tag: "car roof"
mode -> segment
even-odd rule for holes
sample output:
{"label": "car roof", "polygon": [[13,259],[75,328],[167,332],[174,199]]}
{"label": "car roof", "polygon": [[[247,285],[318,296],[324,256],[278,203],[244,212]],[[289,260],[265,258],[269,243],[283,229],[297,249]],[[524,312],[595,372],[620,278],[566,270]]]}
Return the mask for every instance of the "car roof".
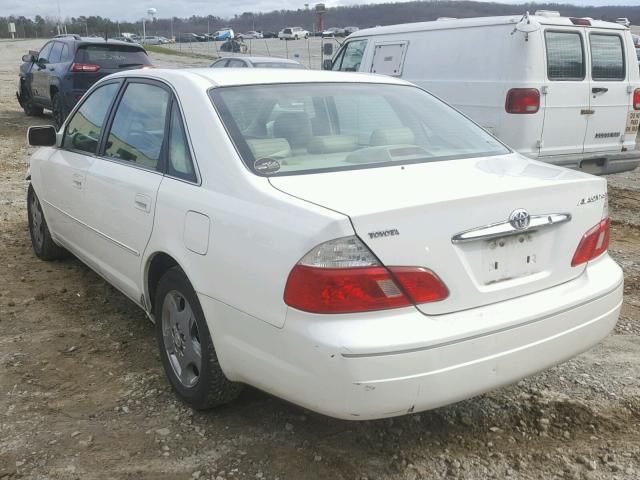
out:
{"label": "car roof", "polygon": [[104,37],[87,37],[73,36],[69,35],[64,37],[54,37],[48,41],[55,41],[67,43],[76,43],[79,47],[80,45],[101,44],[109,44],[124,45],[129,47],[136,46],[142,47],[137,44],[124,41],[116,40],[112,38],[107,38],[109,39],[105,41]]}
{"label": "car roof", "polygon": [[207,68],[173,69],[153,69],[145,69],[124,71],[112,74],[107,78],[124,77],[132,77],[157,79],[163,81],[182,83],[185,79],[197,84],[204,84],[206,88],[217,87],[268,84],[335,83],[378,83],[402,85],[410,85],[410,83],[397,78],[379,75],[359,73],[324,71],[300,69],[262,69],[228,68],[217,69]]}
{"label": "car roof", "polygon": [[[458,19],[445,19],[426,22],[411,23],[385,26],[363,29],[358,30],[348,37],[353,38],[375,35],[397,34],[422,31],[489,26],[511,24],[515,24],[524,18],[522,15],[510,16],[481,17]],[[539,15],[529,15],[529,19],[534,19],[543,25],[549,25],[582,28],[573,24],[570,17]],[[624,30],[627,28],[614,22],[607,22],[600,20],[589,19],[593,28],[604,28],[620,30]]]}

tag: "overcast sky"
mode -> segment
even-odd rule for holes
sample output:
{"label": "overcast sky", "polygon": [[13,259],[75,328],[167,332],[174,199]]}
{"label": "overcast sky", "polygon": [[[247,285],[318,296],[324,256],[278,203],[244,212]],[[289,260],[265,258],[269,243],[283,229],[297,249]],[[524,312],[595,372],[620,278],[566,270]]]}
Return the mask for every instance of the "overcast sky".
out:
{"label": "overcast sky", "polygon": [[[62,17],[99,15],[113,19],[133,20],[140,18],[145,15],[148,8],[153,7],[157,9],[158,16],[166,18],[171,16],[188,17],[195,14],[204,16],[209,14],[221,17],[228,17],[247,11],[260,11],[265,12],[280,9],[291,9],[304,8],[305,0],[121,0],[59,0]],[[0,0],[0,15],[23,15],[31,17],[37,15],[56,17],[58,10],[58,0]],[[637,0],[575,0],[567,2],[579,5],[629,5],[638,4]],[[373,3],[381,3],[382,0],[332,0],[324,2],[328,6],[347,5]],[[521,3],[514,1],[503,1],[500,3]]]}

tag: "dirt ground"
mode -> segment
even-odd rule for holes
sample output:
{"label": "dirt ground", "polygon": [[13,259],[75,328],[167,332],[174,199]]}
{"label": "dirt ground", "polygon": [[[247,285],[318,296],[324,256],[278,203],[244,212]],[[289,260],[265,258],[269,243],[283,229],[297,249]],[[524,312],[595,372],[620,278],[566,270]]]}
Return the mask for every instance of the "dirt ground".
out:
{"label": "dirt ground", "polygon": [[[26,126],[51,123],[48,117],[27,118],[14,98],[20,56],[39,42],[0,42],[0,479],[272,479],[486,479],[639,479],[640,471],[640,171],[609,177],[610,209],[613,220],[611,254],[625,268],[625,301],[618,327],[600,345],[573,360],[517,384],[435,411],[380,421],[346,422],[317,415],[250,388],[231,406],[196,414],[176,400],[164,379],[151,327],[143,312],[77,260],[46,263],[34,257],[27,229],[24,176],[32,149],[25,144]],[[207,60],[153,55],[157,65],[192,65]]]}

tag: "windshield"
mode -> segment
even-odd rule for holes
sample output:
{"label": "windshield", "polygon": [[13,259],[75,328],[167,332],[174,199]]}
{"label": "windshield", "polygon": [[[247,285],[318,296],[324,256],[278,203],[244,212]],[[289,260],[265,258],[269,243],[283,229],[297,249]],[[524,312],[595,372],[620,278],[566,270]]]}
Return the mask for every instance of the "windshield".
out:
{"label": "windshield", "polygon": [[[133,66],[145,66],[151,64],[147,55],[143,49],[139,46],[98,44],[81,46],[76,53],[76,63],[97,64],[103,69],[115,69]],[[145,37],[149,40],[156,37]]]}
{"label": "windshield", "polygon": [[417,87],[385,84],[308,83],[302,84],[259,85],[215,88],[210,90],[210,95],[219,114],[245,164],[255,173],[261,175],[285,175],[365,168],[412,163],[420,163],[505,154],[510,151],[498,141],[455,110]]}

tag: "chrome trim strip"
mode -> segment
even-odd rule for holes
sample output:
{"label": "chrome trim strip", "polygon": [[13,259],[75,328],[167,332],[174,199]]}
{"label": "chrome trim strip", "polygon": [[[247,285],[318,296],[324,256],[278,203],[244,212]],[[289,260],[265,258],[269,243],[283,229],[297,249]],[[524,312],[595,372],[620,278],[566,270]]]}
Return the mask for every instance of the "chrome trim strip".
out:
{"label": "chrome trim strip", "polygon": [[115,239],[92,227],[76,218],[68,213],[45,200],[40,200],[82,226],[95,233],[101,237],[111,242],[127,251],[135,256],[140,257],[140,252],[122,243]]}
{"label": "chrome trim strip", "polygon": [[[535,318],[525,322],[473,335],[444,342],[437,344],[400,350],[385,352],[361,353],[340,353],[343,358],[357,358],[376,357],[421,352],[449,346],[490,336],[530,325],[571,311],[597,301],[611,294],[623,286],[624,281],[620,281],[612,288],[606,291],[598,296],[543,316]],[[602,315],[605,315],[611,311],[621,306],[622,300],[615,307]]]}
{"label": "chrome trim strip", "polygon": [[557,213],[553,214],[533,215],[530,218],[530,222],[527,228],[519,230],[512,226],[509,221],[505,221],[471,229],[461,232],[453,236],[451,240],[454,244],[474,241],[479,240],[484,240],[518,234],[540,229],[570,221],[572,217],[570,213]]}

